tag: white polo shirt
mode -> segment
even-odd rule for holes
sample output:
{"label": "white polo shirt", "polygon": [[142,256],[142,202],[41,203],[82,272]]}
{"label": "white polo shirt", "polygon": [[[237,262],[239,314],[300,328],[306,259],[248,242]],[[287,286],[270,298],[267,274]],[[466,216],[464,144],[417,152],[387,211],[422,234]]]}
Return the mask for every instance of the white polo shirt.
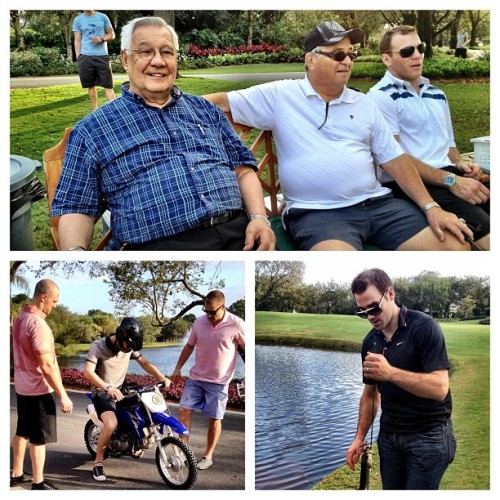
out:
{"label": "white polo shirt", "polygon": [[[327,104],[313,88],[307,77],[303,80],[282,80],[255,86],[244,90],[229,92],[228,96],[233,120],[259,129],[272,130],[277,149],[280,181],[287,208],[326,209],[350,206],[370,198],[387,194],[391,191],[381,186],[376,177],[374,162],[381,164],[400,156],[403,152],[393,137],[376,105],[362,93],[345,88],[341,96]],[[321,127],[325,120],[327,107],[328,114],[325,125]]]}
{"label": "white polo shirt", "polygon": [[[450,147],[455,147],[455,143],[448,101],[443,91],[431,85],[427,78],[421,76],[419,84],[420,88],[418,94],[410,83],[394,77],[388,70],[384,77],[367,93],[368,97],[376,103],[382,112],[393,134],[399,136],[401,146],[405,152],[435,168],[442,168],[453,164],[448,155]],[[390,180],[389,176],[384,174]]]}

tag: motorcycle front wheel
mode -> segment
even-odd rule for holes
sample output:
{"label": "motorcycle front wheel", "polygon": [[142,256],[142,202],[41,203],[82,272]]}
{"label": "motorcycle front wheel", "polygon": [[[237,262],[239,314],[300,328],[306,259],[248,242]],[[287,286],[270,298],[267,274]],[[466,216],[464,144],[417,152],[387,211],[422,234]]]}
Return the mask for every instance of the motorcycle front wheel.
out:
{"label": "motorcycle front wheel", "polygon": [[197,478],[198,469],[196,460],[190,448],[180,439],[173,436],[165,437],[161,442],[161,446],[167,459],[167,463],[163,462],[159,447],[156,450],[156,465],[161,477],[170,488],[175,489],[190,489],[194,484]]}
{"label": "motorcycle front wheel", "polygon": [[97,446],[98,438],[101,430],[91,419],[87,421],[84,431],[84,438],[85,444],[92,458],[95,458],[97,450]]}

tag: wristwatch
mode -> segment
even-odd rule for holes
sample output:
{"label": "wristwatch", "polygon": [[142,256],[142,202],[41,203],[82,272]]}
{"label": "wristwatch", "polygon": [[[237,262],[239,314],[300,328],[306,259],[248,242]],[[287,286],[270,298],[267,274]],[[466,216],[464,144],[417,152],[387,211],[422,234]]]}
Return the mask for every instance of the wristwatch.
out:
{"label": "wristwatch", "polygon": [[112,385],[109,384],[105,386],[104,390],[107,392],[112,388]]}
{"label": "wristwatch", "polygon": [[446,175],[444,179],[443,178],[444,186],[448,189],[450,189],[455,185],[456,181],[456,175],[453,173],[448,173],[450,174]]}

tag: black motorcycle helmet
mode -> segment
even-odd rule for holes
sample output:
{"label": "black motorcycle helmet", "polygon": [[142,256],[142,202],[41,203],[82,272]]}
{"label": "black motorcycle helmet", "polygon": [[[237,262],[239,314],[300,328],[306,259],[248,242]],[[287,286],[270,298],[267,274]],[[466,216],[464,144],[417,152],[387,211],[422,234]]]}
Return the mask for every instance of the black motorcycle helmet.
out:
{"label": "black motorcycle helmet", "polygon": [[132,317],[125,317],[122,321],[116,331],[116,337],[119,348],[121,352],[139,351],[142,349],[143,343],[143,336],[144,336],[142,324],[136,319]]}

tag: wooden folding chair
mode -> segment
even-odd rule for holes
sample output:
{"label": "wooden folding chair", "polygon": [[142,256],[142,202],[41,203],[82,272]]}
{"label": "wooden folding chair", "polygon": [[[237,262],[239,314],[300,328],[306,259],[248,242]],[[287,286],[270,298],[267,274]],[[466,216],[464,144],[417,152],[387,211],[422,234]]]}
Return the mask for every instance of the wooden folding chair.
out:
{"label": "wooden folding chair", "polygon": [[[51,228],[50,228],[54,249],[59,251],[59,237],[58,232],[59,216],[52,216],[52,212],[51,208],[56,188],[61,174],[67,141],[71,132],[72,128],[68,127],[64,131],[61,141],[55,146],[45,151],[43,155],[43,163],[46,180],[47,195]],[[95,250],[104,250],[111,238],[111,232],[109,229],[97,245]]]}

